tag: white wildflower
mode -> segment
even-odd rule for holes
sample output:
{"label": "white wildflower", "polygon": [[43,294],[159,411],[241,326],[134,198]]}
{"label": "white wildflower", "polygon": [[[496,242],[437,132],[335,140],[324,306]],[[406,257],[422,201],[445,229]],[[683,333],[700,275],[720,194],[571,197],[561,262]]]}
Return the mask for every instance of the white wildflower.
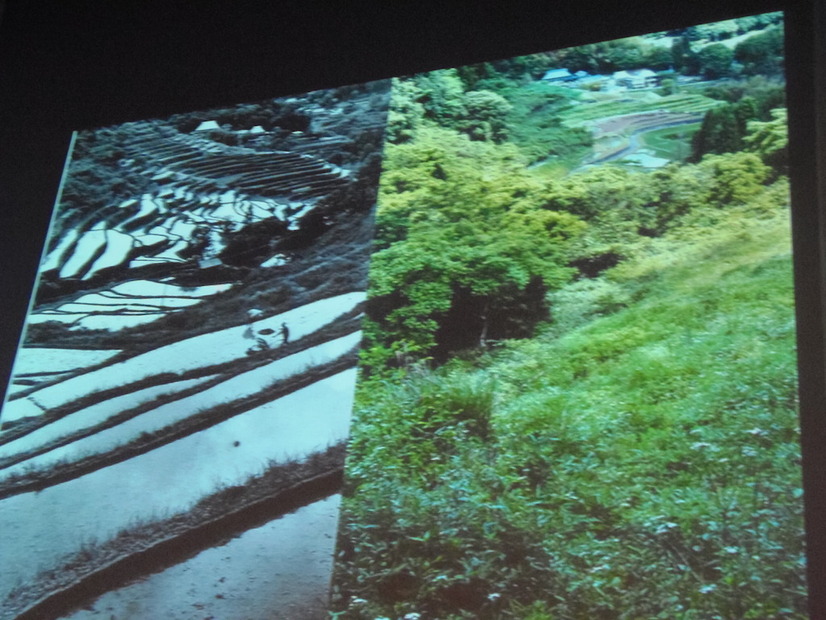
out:
{"label": "white wildflower", "polygon": [[666,522],[659,525],[655,530],[655,534],[662,534],[674,528],[678,527],[678,524],[673,522]]}

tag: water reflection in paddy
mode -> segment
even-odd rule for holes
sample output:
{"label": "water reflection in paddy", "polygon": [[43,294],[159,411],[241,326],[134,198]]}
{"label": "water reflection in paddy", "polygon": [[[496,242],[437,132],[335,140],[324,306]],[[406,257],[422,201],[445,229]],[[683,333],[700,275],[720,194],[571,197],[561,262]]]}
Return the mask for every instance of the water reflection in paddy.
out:
{"label": "water reflection in paddy", "polygon": [[268,620],[272,619],[311,620],[325,618],[340,499],[340,495],[333,495],[247,532],[221,546],[208,549],[188,560],[102,596],[83,609],[64,617],[68,620],[80,620],[120,618],[162,618],[172,620],[202,620],[209,618],[228,620]]}

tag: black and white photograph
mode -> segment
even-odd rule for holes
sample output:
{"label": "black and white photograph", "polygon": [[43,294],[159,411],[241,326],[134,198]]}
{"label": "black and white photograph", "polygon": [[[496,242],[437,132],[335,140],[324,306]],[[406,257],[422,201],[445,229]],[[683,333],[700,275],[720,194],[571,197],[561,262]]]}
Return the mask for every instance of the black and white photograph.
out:
{"label": "black and white photograph", "polygon": [[[66,612],[65,618],[174,617],[183,609],[224,618],[234,609],[263,619],[276,609],[292,618],[316,617],[326,606],[345,442],[348,432],[374,203],[389,90],[385,81],[203,112],[76,132],[40,268],[39,280],[2,415],[0,517],[4,538],[2,573],[2,617],[33,617]],[[151,573],[148,579],[95,599],[102,585]]]}

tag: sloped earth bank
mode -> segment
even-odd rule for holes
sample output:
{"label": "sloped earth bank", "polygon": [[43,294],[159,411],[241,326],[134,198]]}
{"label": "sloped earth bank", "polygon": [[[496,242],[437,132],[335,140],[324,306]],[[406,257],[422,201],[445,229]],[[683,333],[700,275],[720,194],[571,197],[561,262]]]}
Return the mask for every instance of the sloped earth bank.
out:
{"label": "sloped earth bank", "polygon": [[4,499],[0,505],[0,530],[8,544],[4,543],[4,559],[0,572],[1,595],[5,596],[16,578],[24,583],[38,580],[66,562],[67,555],[118,535],[138,523],[159,520],[166,513],[185,512],[202,497],[208,496],[223,488],[243,486],[266,466],[268,459],[285,464],[292,458],[303,458],[345,439],[348,431],[355,371],[350,369],[223,423],[136,457],[36,493],[24,493]]}
{"label": "sloped earth bank", "polygon": [[124,618],[159,618],[182,620],[262,618],[293,620],[314,620],[327,617],[327,600],[335,530],[341,495],[335,494],[247,532],[223,545],[206,550],[189,560],[102,596],[85,608],[65,616],[69,620]]}
{"label": "sloped earth bank", "polygon": [[[322,517],[329,538],[317,526],[307,535],[299,526],[308,513],[283,516],[307,504],[309,513],[334,514],[335,500],[324,500],[339,490],[355,380],[355,364],[390,83],[376,83],[78,133],[55,212],[10,397],[3,410],[0,443],[1,618],[57,618],[128,582],[205,553],[209,565],[232,558],[227,581],[265,572],[264,565],[315,555],[312,592],[261,581],[260,614],[226,591],[206,601],[200,592],[193,595],[193,618],[272,618],[280,608],[294,619],[326,602],[336,520]],[[142,581],[146,593],[103,617],[179,617],[153,606],[181,587],[163,579]],[[258,536],[273,537],[269,550],[255,551]]]}
{"label": "sloped earth bank", "polygon": [[[245,485],[228,487],[203,499],[189,510],[169,518],[137,525],[100,544],[90,544],[76,553],[64,556],[58,568],[41,573],[38,578],[21,585],[9,596],[0,613],[2,620],[56,618],[75,609],[92,607],[95,599],[109,591],[125,587],[131,582],[186,562],[207,548],[224,545],[247,530],[263,527],[302,506],[314,504],[336,492],[341,485],[344,448],[341,444],[313,455],[304,462],[272,466],[263,474],[249,479]],[[301,512],[300,516],[313,522],[312,531],[305,531],[296,538],[297,519],[289,519],[285,526],[274,524],[266,530],[287,536],[288,540],[271,540],[269,546],[277,545],[294,558],[301,548],[314,557],[329,549],[329,559],[314,558],[312,564],[318,569],[332,565],[332,542],[337,520],[321,518],[331,506],[327,505]],[[234,563],[233,574],[245,571],[242,562],[258,557],[257,552],[251,556],[246,545],[232,547],[221,554],[222,561]],[[326,591],[329,585],[329,571],[323,584],[307,585],[313,589],[313,597],[322,596],[326,605]],[[117,596],[113,599],[126,601],[150,595],[145,585],[141,592]],[[282,553],[267,554],[269,563],[279,564]],[[175,599],[167,599],[162,603],[171,608],[177,604]],[[114,617],[170,617],[166,615],[131,616],[125,614]],[[245,608],[238,608],[239,617],[257,617],[243,615]],[[275,617],[267,612],[259,618]],[[252,593],[259,599],[265,595]]]}

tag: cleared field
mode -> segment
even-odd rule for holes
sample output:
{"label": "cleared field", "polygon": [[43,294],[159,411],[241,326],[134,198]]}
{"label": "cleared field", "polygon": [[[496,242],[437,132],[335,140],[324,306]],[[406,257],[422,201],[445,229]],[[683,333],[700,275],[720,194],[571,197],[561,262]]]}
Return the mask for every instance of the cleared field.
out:
{"label": "cleared field", "polygon": [[641,142],[647,147],[652,150],[656,156],[675,161],[682,161],[689,155],[691,150],[690,141],[692,137],[700,127],[700,122],[673,127],[660,129],[644,133],[640,137]]}
{"label": "cleared field", "polygon": [[569,126],[580,126],[599,119],[633,113],[662,111],[674,113],[693,113],[700,114],[722,103],[722,102],[697,94],[690,93],[665,96],[658,96],[650,92],[645,94],[639,93],[624,93],[616,99],[576,105],[564,111],[561,115],[563,122]]}

